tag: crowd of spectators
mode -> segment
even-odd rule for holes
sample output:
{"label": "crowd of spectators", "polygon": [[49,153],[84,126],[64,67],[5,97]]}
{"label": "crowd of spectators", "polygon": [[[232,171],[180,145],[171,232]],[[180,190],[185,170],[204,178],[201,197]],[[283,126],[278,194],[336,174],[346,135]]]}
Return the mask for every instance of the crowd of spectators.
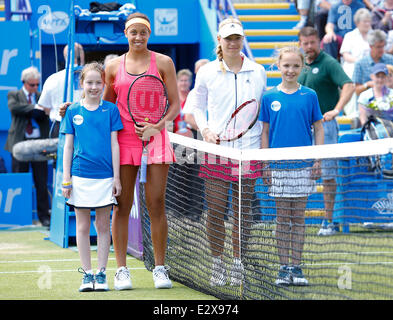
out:
{"label": "crowd of spectators", "polygon": [[[375,82],[371,78],[373,67],[379,63],[385,64],[388,70],[393,69],[393,26],[393,0],[297,0],[296,6],[301,17],[295,28],[299,30],[306,26],[311,26],[318,30],[318,34],[321,41],[321,48],[327,53],[339,61],[344,71],[357,87],[352,99],[346,104],[343,114],[357,120],[359,116],[359,105],[358,98],[362,92],[374,87]],[[386,87],[391,88],[393,74],[389,71],[386,81]],[[307,20],[303,17],[307,13]]]}

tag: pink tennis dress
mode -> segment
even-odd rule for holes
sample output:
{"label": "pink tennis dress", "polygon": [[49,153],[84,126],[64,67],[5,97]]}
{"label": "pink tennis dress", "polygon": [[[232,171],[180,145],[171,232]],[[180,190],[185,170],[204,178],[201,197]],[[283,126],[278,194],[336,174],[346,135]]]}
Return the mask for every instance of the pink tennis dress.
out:
{"label": "pink tennis dress", "polygon": [[[234,181],[239,181],[239,165],[238,161],[233,159],[222,157],[217,156],[212,154],[206,154],[203,165],[201,165],[200,170],[199,176],[203,178],[213,179],[218,178],[222,180],[236,182]],[[242,161],[242,169],[240,175],[243,179],[246,178],[256,179],[262,176],[262,170],[263,166],[261,161],[251,160],[253,161]]]}
{"label": "pink tennis dress", "polygon": [[[122,54],[121,61],[114,83],[114,90],[117,95],[117,104],[124,129],[118,132],[118,141],[120,149],[120,165],[132,165],[139,166],[141,163],[142,147],[142,141],[136,134],[134,124],[127,107],[127,96],[130,85],[139,75],[133,75],[126,72],[125,65],[125,54]],[[148,164],[158,164],[175,162],[175,158],[172,146],[171,145],[167,131],[164,127],[162,131],[151,137],[148,146],[149,157],[148,158]],[[150,74],[161,78],[156,65],[156,56],[154,52],[150,51],[150,64],[148,70],[143,74]]]}

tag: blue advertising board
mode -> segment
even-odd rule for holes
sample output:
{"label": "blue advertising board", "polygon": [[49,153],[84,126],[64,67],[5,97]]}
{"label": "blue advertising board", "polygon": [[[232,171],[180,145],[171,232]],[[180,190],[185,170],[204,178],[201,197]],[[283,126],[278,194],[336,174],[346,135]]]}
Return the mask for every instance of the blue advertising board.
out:
{"label": "blue advertising board", "polygon": [[[0,64],[0,101],[7,101],[7,91],[20,89],[22,85],[21,80],[21,71],[31,65],[30,56],[30,47],[29,26],[28,22],[19,22],[7,21],[0,23],[0,32],[2,36],[2,40],[0,43],[1,66]],[[8,130],[11,119],[7,104],[0,104],[0,130]]]}
{"label": "blue advertising board", "polygon": [[0,174],[0,228],[18,225],[32,225],[32,177],[31,173],[7,173],[5,174]]}
{"label": "blue advertising board", "polygon": [[6,167],[9,173],[11,171],[10,156],[9,152],[4,150],[4,147],[11,121],[11,117],[7,104],[7,95],[10,90],[16,90],[21,88],[22,85],[21,80],[21,71],[31,65],[30,54],[31,50],[30,49],[29,23],[24,21],[17,22],[11,21],[4,21],[0,23],[0,33],[2,36],[2,41],[0,41],[0,155],[5,161]]}

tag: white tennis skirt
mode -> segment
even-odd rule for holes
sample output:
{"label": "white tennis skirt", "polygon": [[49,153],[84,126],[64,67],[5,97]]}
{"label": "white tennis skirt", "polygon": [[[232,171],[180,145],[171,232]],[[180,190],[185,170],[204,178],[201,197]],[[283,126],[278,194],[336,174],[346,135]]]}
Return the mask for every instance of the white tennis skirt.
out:
{"label": "white tennis skirt", "polygon": [[78,208],[96,208],[105,207],[111,205],[117,205],[117,201],[112,192],[113,182],[113,178],[97,179],[84,178],[76,176],[72,176],[72,184],[73,188],[70,197],[66,203],[71,206]]}
{"label": "white tennis skirt", "polygon": [[269,189],[269,195],[272,197],[289,197],[287,198],[306,197],[311,194],[316,192],[316,181],[310,178],[312,172],[311,168],[296,169],[286,170],[271,170],[272,185]]}

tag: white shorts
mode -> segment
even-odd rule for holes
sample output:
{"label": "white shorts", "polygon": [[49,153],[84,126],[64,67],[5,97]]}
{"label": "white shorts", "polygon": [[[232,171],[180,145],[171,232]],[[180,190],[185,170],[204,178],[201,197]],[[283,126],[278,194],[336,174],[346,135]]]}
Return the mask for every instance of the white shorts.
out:
{"label": "white shorts", "polygon": [[271,170],[272,185],[269,189],[269,195],[272,197],[284,197],[289,198],[302,197],[306,197],[311,194],[316,192],[316,181],[310,178],[312,172],[311,167],[307,168],[284,170]]}
{"label": "white shorts", "polygon": [[72,190],[71,195],[67,202],[68,205],[73,206],[77,208],[89,208],[93,209],[97,208],[104,207],[111,205],[117,205],[117,201],[112,192],[113,182],[113,178],[99,179],[82,178],[77,176],[72,176]]}

